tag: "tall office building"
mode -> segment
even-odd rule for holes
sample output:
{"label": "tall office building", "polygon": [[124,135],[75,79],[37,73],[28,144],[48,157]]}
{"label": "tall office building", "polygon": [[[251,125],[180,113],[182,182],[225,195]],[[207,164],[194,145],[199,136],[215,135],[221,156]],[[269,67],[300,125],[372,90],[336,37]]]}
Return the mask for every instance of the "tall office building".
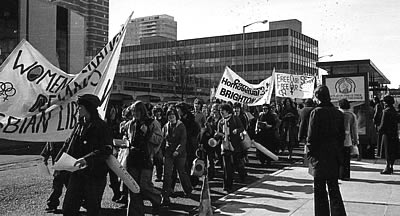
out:
{"label": "tall office building", "polygon": [[2,0],[0,10],[0,63],[2,63],[22,39],[26,39],[48,59],[53,64],[67,72],[72,72],[79,71],[84,65],[83,61],[84,51],[84,18],[79,14],[60,6],[50,3],[44,0]]}
{"label": "tall office building", "polygon": [[85,40],[85,63],[89,62],[106,44],[108,41],[109,10],[109,0],[49,0],[58,5],[77,12],[85,18],[85,31],[86,35]]}
{"label": "tall office building", "polygon": [[133,19],[128,23],[127,32],[123,44],[123,46],[137,45],[142,44],[149,43],[153,43],[165,41],[177,41],[177,23],[172,16],[166,15],[156,15],[152,16],[142,17]]}
{"label": "tall office building", "polygon": [[[187,86],[186,93],[193,95],[209,95],[209,89],[217,86],[225,68],[227,66],[251,83],[258,83],[272,74],[273,68],[278,72],[294,74],[303,74],[316,75],[318,71],[316,65],[318,58],[318,41],[301,33],[301,22],[297,20],[282,20],[284,21],[270,22],[270,31],[265,31],[246,33],[243,41],[243,34],[236,34],[176,41],[167,41],[155,43],[126,46],[122,48],[117,75],[125,78],[125,81],[119,83],[117,88],[121,90],[147,92],[153,95],[160,95],[168,92],[172,94],[180,91],[175,88],[182,88],[175,83],[184,82]],[[132,82],[128,80],[129,76],[133,79],[160,80],[161,85],[138,81]]]}

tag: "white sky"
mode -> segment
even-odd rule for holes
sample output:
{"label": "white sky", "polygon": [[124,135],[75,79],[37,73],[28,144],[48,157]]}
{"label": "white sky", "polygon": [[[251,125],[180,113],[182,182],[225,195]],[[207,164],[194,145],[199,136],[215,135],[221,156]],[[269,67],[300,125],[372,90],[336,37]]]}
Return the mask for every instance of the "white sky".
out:
{"label": "white sky", "polygon": [[[302,23],[302,33],[317,40],[319,44],[319,56],[333,54],[333,57],[324,57],[319,61],[336,61],[370,59],[384,74],[392,83],[389,87],[398,88],[400,84],[400,34],[400,0],[265,0],[110,0],[110,26],[109,37],[114,36],[128,17],[130,13],[134,10],[133,18],[155,15],[166,14],[173,16],[178,25],[178,40],[241,33],[243,25],[262,20],[275,21],[289,19],[299,19]],[[268,24],[256,24],[246,28],[246,32],[268,30]]]}

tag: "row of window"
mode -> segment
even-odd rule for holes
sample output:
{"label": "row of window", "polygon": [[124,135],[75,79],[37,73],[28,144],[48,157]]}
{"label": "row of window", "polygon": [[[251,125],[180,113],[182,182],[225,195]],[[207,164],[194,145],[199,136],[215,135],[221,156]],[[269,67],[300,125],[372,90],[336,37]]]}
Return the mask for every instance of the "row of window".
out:
{"label": "row of window", "polygon": [[[133,51],[140,50],[144,50],[165,48],[180,47],[196,45],[203,45],[208,44],[229,42],[236,41],[242,41],[244,35],[240,34],[236,34],[232,35],[228,35],[222,36],[201,38],[176,41],[167,41],[158,43],[148,44],[136,45],[130,48],[125,46],[125,49],[130,49]],[[280,29],[278,30],[274,30],[258,32],[248,33],[245,34],[245,40],[257,39],[278,37],[291,36],[298,38],[316,46],[318,45],[317,41],[313,39],[295,31],[291,30],[289,36],[289,29]]]}
{"label": "row of window", "polygon": [[[141,64],[161,63],[168,62],[173,62],[178,60],[184,58],[184,60],[192,60],[205,59],[238,57],[243,55],[243,50],[239,49],[234,50],[229,50],[210,52],[200,52],[192,54],[185,53],[181,55],[170,55],[151,57],[137,58],[125,59],[122,57],[120,61],[119,60],[120,65]],[[247,48],[245,51],[245,57],[252,56],[263,55],[285,53],[289,53],[289,46],[284,45],[282,46],[275,46],[252,48]],[[314,54],[307,53],[308,56],[312,56]],[[122,54],[123,56],[126,52]]]}

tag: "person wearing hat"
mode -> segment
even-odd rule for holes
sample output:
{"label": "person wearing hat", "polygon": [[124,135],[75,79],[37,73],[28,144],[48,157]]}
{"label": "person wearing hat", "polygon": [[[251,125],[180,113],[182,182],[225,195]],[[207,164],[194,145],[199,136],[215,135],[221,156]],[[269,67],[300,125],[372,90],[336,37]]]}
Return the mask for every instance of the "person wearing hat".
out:
{"label": "person wearing hat", "polygon": [[[314,178],[314,208],[315,216],[331,215],[334,216],[346,216],[346,213],[339,187],[338,181],[339,175],[339,168],[343,160],[343,144],[345,139],[344,118],[343,113],[336,108],[331,102],[329,90],[327,87],[322,85],[317,87],[314,92],[314,98],[318,106],[310,113],[309,126],[307,140],[308,146],[309,172]],[[325,188],[328,187],[328,192]]]}
{"label": "person wearing hat", "polygon": [[382,141],[382,146],[383,150],[386,160],[386,165],[385,169],[381,171],[381,174],[393,174],[393,166],[396,159],[398,159],[398,150],[399,146],[398,133],[398,126],[397,121],[398,123],[399,118],[396,111],[394,107],[394,99],[391,95],[386,95],[383,99],[384,104],[384,108],[380,124],[378,128],[378,131],[382,138],[381,143]]}
{"label": "person wearing hat", "polygon": [[90,94],[86,94],[78,97],[78,112],[79,120],[73,131],[72,135],[66,141],[61,152],[65,152],[78,160],[74,164],[81,169],[71,173],[63,204],[63,214],[67,216],[73,216],[78,215],[81,204],[84,200],[87,211],[87,215],[92,216],[98,215],[101,208],[101,202],[103,194],[107,181],[106,176],[108,171],[108,167],[105,161],[108,156],[112,153],[112,146],[113,140],[111,131],[107,125],[100,117],[97,110],[101,103],[97,96]]}

